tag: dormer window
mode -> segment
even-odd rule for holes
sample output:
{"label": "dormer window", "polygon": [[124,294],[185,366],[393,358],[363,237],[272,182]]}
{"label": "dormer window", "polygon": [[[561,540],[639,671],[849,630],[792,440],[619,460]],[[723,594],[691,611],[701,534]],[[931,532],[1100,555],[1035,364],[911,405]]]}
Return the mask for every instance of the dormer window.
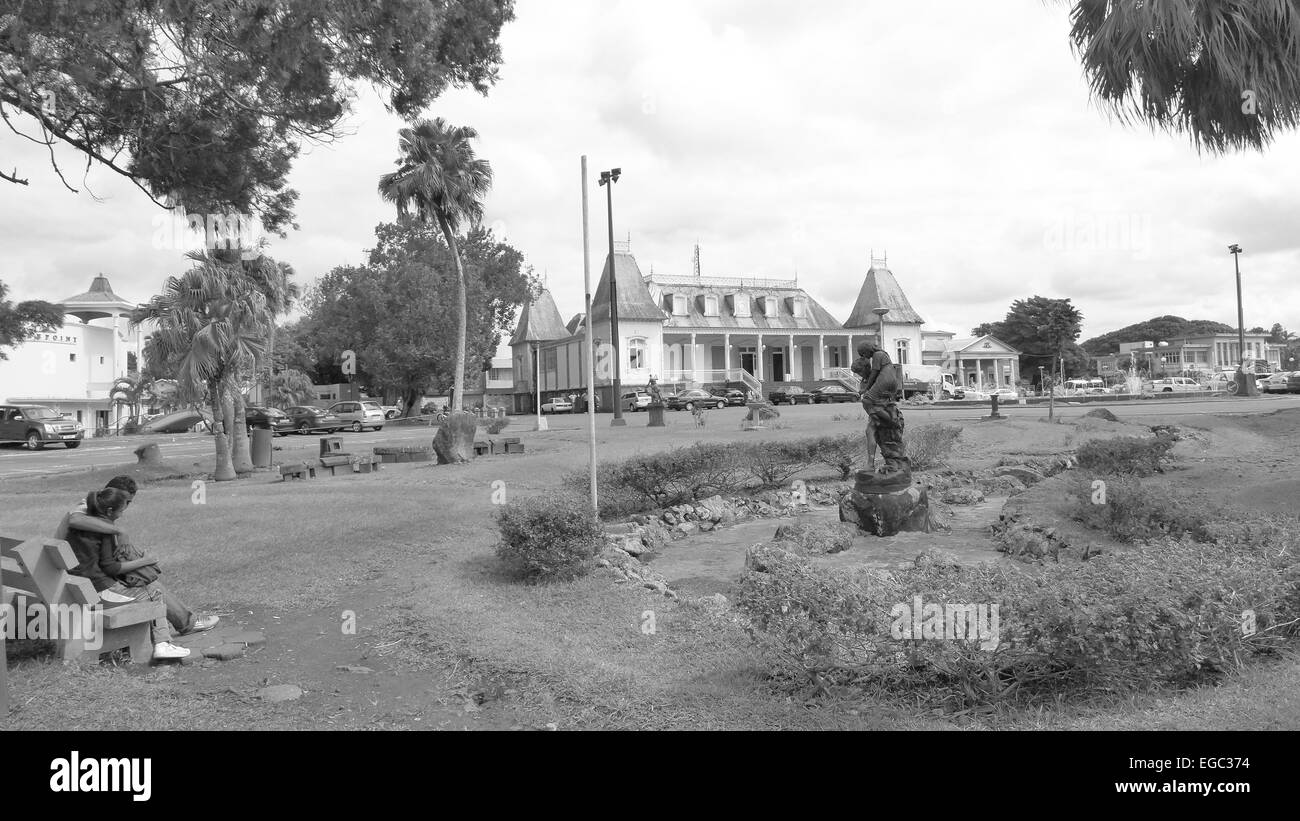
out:
{"label": "dormer window", "polygon": [[738,293],[733,296],[734,314],[736,317],[747,318],[751,316],[750,298],[746,294]]}
{"label": "dormer window", "polygon": [[686,316],[688,313],[688,298],[684,295],[676,294],[672,298],[673,310],[672,308],[673,315],[680,316]]}
{"label": "dormer window", "polygon": [[706,295],[704,298],[704,315],[707,317],[717,317],[719,313],[718,297],[715,295]]}
{"label": "dormer window", "polygon": [[766,316],[773,317],[778,314],[777,299],[773,297],[764,297],[764,312]]}
{"label": "dormer window", "polygon": [[806,315],[806,301],[802,298],[792,298],[790,305],[791,315],[796,318],[804,318]]}

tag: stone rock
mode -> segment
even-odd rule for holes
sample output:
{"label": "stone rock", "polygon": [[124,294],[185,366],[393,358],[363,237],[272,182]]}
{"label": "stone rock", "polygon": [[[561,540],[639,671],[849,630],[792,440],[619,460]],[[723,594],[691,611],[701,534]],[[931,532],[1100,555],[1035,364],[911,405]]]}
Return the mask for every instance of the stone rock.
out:
{"label": "stone rock", "polygon": [[1119,418],[1109,410],[1105,408],[1096,408],[1082,415],[1085,417],[1098,418],[1113,422],[1120,422]]}
{"label": "stone rock", "polygon": [[671,526],[679,523],[679,520],[675,513],[670,510],[664,512],[662,518],[664,523]]}
{"label": "stone rock", "polygon": [[985,494],[976,488],[970,487],[955,487],[944,491],[940,497],[941,501],[948,504],[965,505],[975,504],[985,500]]}
{"label": "stone rock", "polygon": [[652,551],[660,548],[669,540],[669,530],[657,521],[648,521],[641,527],[642,539],[647,548]]}
{"label": "stone rock", "polygon": [[700,530],[703,532],[708,532],[713,530],[716,526],[713,521],[706,520],[702,520],[699,524]]}
{"label": "stone rock", "polygon": [[721,519],[724,514],[728,509],[728,505],[720,495],[716,495],[703,500],[699,503],[699,507],[704,509],[707,513],[710,519],[715,522]]}
{"label": "stone rock", "polygon": [[474,456],[473,445],[477,432],[477,418],[472,413],[456,412],[451,414],[447,421],[441,423],[433,440],[433,448],[437,455],[438,464],[462,463],[470,461]]}
{"label": "stone rock", "polygon": [[939,548],[929,548],[916,556],[913,562],[914,567],[918,568],[935,567],[955,568],[960,569],[962,564],[955,554]]}
{"label": "stone rock", "polygon": [[854,491],[840,503],[840,521],[851,522],[864,531],[877,536],[892,536],[902,531],[931,532],[932,528],[927,492],[922,488],[910,486],[901,490],[882,494],[867,494]]}
{"label": "stone rock", "polygon": [[[223,661],[227,661],[239,658],[245,655],[247,647],[243,644],[227,643],[205,648],[201,652],[203,657]],[[192,651],[191,658],[195,655]]]}
{"label": "stone rock", "polygon": [[638,527],[633,523],[614,523],[605,526],[605,531],[607,535],[618,535],[635,533]]}
{"label": "stone rock", "polygon": [[746,551],[745,566],[746,570],[757,572],[766,572],[768,567],[779,561],[790,558],[792,554],[779,546],[761,543],[752,546]]}
{"label": "stone rock", "polygon": [[856,529],[852,524],[841,522],[799,522],[778,526],[774,539],[779,542],[788,542],[797,546],[801,552],[816,554],[829,554],[838,553],[851,548]]}
{"label": "stone rock", "polygon": [[1013,476],[994,476],[990,477],[983,477],[977,480],[978,487],[987,495],[996,496],[1006,495],[1013,496],[1023,492],[1027,489],[1025,483]]}
{"label": "stone rock", "polygon": [[340,665],[335,668],[337,671],[355,674],[373,674],[375,671],[371,668],[363,666],[349,665]]}
{"label": "stone rock", "polygon": [[680,523],[673,528],[672,532],[674,539],[682,538],[699,533],[699,525],[688,521]]}
{"label": "stone rock", "polygon": [[993,469],[993,476],[1009,476],[1017,479],[1027,486],[1038,483],[1046,478],[1043,474],[1032,468],[1022,465],[1014,466],[1003,466]]}
{"label": "stone rock", "polygon": [[633,533],[617,535],[607,537],[607,543],[612,547],[622,551],[632,556],[638,556],[647,551],[640,536]]}
{"label": "stone rock", "polygon": [[295,700],[304,695],[304,691],[297,685],[285,684],[283,685],[275,685],[263,688],[256,693],[260,699],[269,703],[276,703]]}

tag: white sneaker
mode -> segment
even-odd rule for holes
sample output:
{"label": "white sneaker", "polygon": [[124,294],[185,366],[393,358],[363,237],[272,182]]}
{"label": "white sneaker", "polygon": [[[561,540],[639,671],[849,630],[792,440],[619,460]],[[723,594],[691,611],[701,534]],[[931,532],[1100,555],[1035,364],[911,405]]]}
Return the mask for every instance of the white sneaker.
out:
{"label": "white sneaker", "polygon": [[213,615],[197,617],[192,628],[183,635],[186,635],[201,632],[214,628],[220,620],[219,616]]}
{"label": "white sneaker", "polygon": [[136,600],[130,598],[106,589],[100,592],[99,595],[102,602],[116,604],[132,602]]}
{"label": "white sneaker", "polygon": [[185,658],[189,656],[191,652],[189,649],[177,646],[168,642],[155,643],[154,650],[154,659],[176,659]]}

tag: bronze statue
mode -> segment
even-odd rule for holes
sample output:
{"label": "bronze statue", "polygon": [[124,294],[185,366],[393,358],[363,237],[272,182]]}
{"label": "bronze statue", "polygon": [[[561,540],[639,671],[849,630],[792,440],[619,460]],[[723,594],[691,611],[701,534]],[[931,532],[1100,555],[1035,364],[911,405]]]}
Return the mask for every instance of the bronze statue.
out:
{"label": "bronze statue", "polygon": [[873,440],[885,463],[876,473],[872,483],[892,486],[910,484],[910,464],[906,456],[903,437],[904,418],[896,403],[901,387],[896,367],[886,352],[872,342],[864,341],[857,346],[858,358],[852,363],[851,370],[861,377],[860,400],[869,420],[867,432],[869,462],[874,468]]}

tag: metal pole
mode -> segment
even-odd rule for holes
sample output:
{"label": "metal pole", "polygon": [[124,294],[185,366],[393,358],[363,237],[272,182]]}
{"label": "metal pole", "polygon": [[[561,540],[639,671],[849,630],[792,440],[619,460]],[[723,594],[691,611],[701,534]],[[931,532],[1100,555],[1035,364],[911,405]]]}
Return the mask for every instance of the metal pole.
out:
{"label": "metal pole", "polygon": [[537,343],[533,343],[533,348],[535,364],[535,388],[536,394],[535,401],[536,419],[537,417],[536,430],[541,431],[549,430],[546,421],[541,414],[540,363],[540,347]]}
{"label": "metal pole", "polygon": [[1247,396],[1254,395],[1253,384],[1247,376],[1244,366],[1246,355],[1246,351],[1244,343],[1244,316],[1241,281],[1239,265],[1239,254],[1243,251],[1235,242],[1229,249],[1234,257],[1234,267],[1235,271],[1238,315],[1238,338],[1239,342],[1238,359],[1238,365],[1236,377],[1237,387],[1237,396]]}
{"label": "metal pole", "polygon": [[613,391],[614,415],[611,426],[624,426],[626,423],[622,416],[621,401],[621,358],[617,306],[617,285],[614,252],[614,237],[612,217],[612,189],[615,181],[612,177],[606,182],[607,194],[607,201],[610,285],[609,292],[611,331],[611,344],[613,348]]}
{"label": "metal pole", "polygon": [[594,346],[593,341],[594,329],[592,323],[592,295],[590,283],[590,252],[587,167],[587,157],[583,154],[581,161],[584,281],[585,299],[585,333],[587,392],[587,402],[589,442],[589,476],[590,496],[593,513],[598,515],[596,446]]}

